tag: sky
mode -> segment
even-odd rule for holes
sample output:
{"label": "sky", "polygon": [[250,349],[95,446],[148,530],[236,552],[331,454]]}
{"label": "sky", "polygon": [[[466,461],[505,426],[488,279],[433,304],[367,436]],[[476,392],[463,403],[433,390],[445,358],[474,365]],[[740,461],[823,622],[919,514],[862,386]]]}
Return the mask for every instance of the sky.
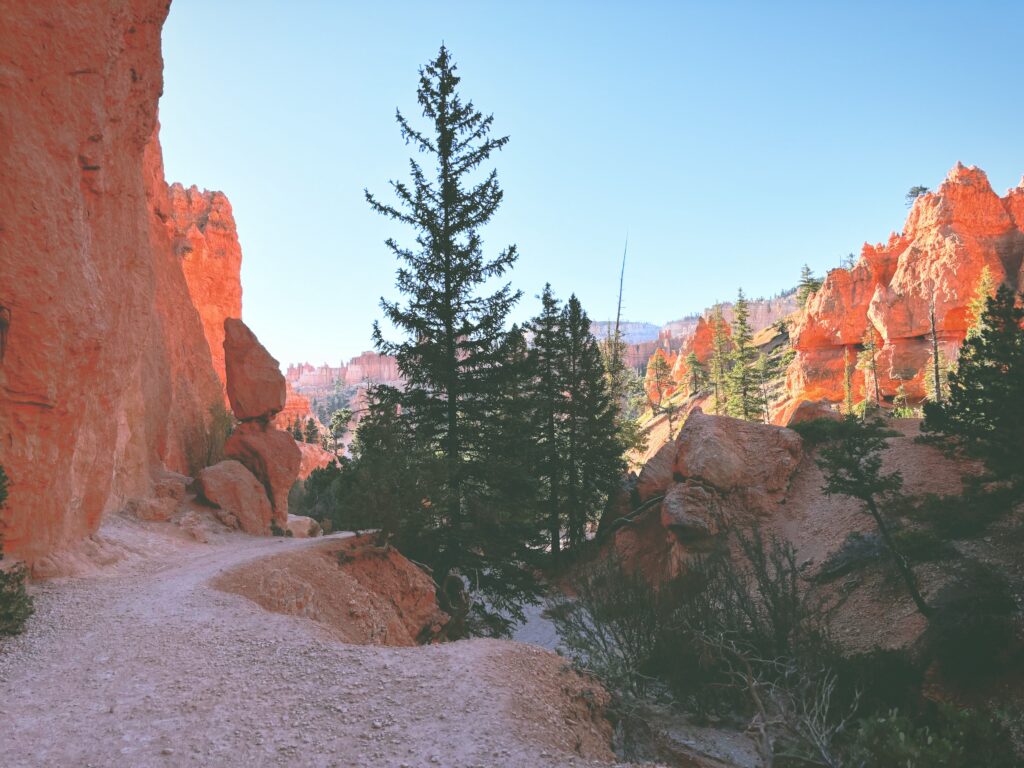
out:
{"label": "sky", "polygon": [[370,211],[363,188],[389,200],[388,179],[406,180],[410,153],[394,121],[396,107],[415,123],[417,72],[445,43],[458,65],[463,96],[494,117],[495,133],[511,137],[505,149],[491,158],[505,192],[503,206],[482,232],[488,254],[515,242],[521,255],[509,279],[524,295],[512,319],[520,322],[535,314],[546,281],[562,299],[575,292],[593,320],[614,316],[623,243],[629,241],[624,288],[624,317],[661,324],[734,297],[741,286],[749,296],[770,295],[794,286],[804,262],[820,274],[904,224],[906,190],[919,183],[935,189],[956,161],[983,168],[1000,195],[1024,175],[1024,99],[1020,99],[1020,31],[1024,26],[1024,3],[650,2],[313,2],[309,0],[174,0],[163,32],[164,94],[160,102],[161,138],[168,180],[225,192],[232,204],[243,252],[243,317],[279,362],[337,363],[370,348],[381,296],[395,300],[395,261],[383,240],[411,243],[413,232]]}

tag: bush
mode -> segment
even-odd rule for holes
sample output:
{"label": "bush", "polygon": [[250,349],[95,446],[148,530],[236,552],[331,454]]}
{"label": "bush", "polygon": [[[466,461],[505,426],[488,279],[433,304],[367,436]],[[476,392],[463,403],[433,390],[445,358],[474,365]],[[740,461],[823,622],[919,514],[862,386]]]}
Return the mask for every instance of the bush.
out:
{"label": "bush", "polygon": [[[22,632],[27,621],[34,612],[33,601],[26,588],[27,573],[23,565],[19,564],[9,567],[3,566],[3,540],[0,536],[0,635],[12,636]],[[8,493],[9,483],[8,478],[2,466],[0,466],[0,509],[4,508]]]}
{"label": "bush", "polygon": [[626,572],[618,560],[613,557],[594,562],[583,568],[573,582],[574,597],[558,595],[548,600],[546,614],[554,623],[562,645],[577,666],[594,673],[615,691],[643,694],[650,680],[648,673],[652,656],[670,609],[669,593],[672,588],[665,588],[659,596],[639,574]]}
{"label": "bush", "polygon": [[849,748],[846,765],[910,768],[977,768],[1011,768],[1018,763],[1008,731],[987,714],[971,710],[959,710],[947,704],[939,706],[933,715],[920,723],[896,710],[861,720]]}
{"label": "bush", "polygon": [[1016,602],[1005,579],[990,568],[976,561],[969,561],[955,580],[943,588],[934,599],[934,613],[929,626],[930,645],[947,680],[962,685],[978,685],[989,681],[992,675],[1006,668],[1008,657],[1020,648],[1019,617]]}

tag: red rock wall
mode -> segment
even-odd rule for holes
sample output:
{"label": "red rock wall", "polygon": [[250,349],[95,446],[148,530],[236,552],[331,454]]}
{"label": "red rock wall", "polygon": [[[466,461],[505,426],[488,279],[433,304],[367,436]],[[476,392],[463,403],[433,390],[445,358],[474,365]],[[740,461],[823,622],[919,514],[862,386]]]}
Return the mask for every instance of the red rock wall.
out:
{"label": "red rock wall", "polygon": [[166,222],[173,218],[157,141],[157,101],[162,89],[161,28],[168,9],[167,0],[99,0],[89,3],[0,1],[0,295],[0,303],[11,312],[6,347],[0,369],[0,460],[13,481],[8,506],[0,515],[7,550],[32,562],[96,529],[103,514],[149,491],[152,473],[163,467],[186,470],[190,438],[202,424],[210,405],[223,397],[199,315],[192,304],[179,256],[175,253]]}
{"label": "red rock wall", "polygon": [[[797,355],[786,376],[789,400],[843,400],[844,348],[854,357],[869,323],[882,341],[877,361],[881,395],[891,398],[902,383],[911,399],[922,399],[929,356],[929,306],[934,297],[937,333],[946,360],[954,360],[969,323],[966,310],[977,290],[983,268],[988,267],[994,279],[1020,289],[1024,284],[1021,273],[1024,251],[1024,185],[1000,198],[992,189],[983,171],[958,164],[937,191],[916,200],[902,233],[892,235],[887,243],[864,246],[860,261],[851,269],[833,269],[799,316],[791,334]],[[856,394],[860,400],[862,376],[858,371],[853,382]]]}
{"label": "red rock wall", "polygon": [[222,192],[199,191],[196,186],[186,189],[176,182],[168,190],[168,207],[170,215],[166,222],[175,254],[179,257],[193,302],[199,312],[215,369],[221,381],[225,382],[224,343],[224,320],[229,317],[241,318],[242,296],[240,277],[242,255],[230,203]]}

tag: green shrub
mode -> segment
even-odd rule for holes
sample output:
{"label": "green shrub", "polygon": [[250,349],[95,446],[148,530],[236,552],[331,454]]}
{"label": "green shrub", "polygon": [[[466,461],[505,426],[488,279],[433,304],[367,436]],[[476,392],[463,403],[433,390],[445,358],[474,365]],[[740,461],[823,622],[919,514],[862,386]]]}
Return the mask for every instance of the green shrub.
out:
{"label": "green shrub", "polygon": [[562,646],[578,667],[594,673],[613,690],[632,693],[643,693],[648,685],[651,659],[670,610],[667,587],[659,596],[638,573],[627,573],[615,557],[598,560],[582,568],[572,584],[575,597],[558,594],[548,600],[545,613],[554,623]]}
{"label": "green shrub", "polygon": [[884,768],[1001,768],[1019,766],[1008,731],[988,714],[971,710],[959,710],[949,705],[940,705],[932,716],[921,722],[908,717],[897,710],[863,719],[853,731],[854,735],[845,765]]}
{"label": "green shrub", "polygon": [[[33,601],[26,588],[27,573],[23,565],[19,564],[9,568],[3,565],[3,540],[0,536],[0,634],[9,636],[21,633],[34,611]],[[8,494],[9,480],[2,466],[0,466],[0,509],[4,508]]]}

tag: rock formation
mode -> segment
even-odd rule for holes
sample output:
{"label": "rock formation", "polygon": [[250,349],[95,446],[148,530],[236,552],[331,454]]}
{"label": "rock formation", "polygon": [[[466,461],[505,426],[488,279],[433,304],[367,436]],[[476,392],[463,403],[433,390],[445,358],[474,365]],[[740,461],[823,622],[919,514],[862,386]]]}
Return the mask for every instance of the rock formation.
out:
{"label": "rock formation", "polygon": [[225,443],[224,456],[241,462],[263,484],[271,503],[275,525],[286,528],[288,515],[288,493],[300,470],[301,453],[291,435],[274,427],[270,421],[284,407],[286,386],[279,365],[242,321],[234,318],[224,320],[225,335],[224,348],[227,379],[227,394],[236,418],[241,422]]}
{"label": "rock formation", "polygon": [[304,424],[310,418],[316,418],[312,411],[310,399],[295,390],[291,381],[286,380],[286,397],[284,407],[273,419],[273,425],[281,429],[286,429],[297,420]]}
{"label": "rock formation", "polygon": [[192,301],[200,315],[215,369],[222,383],[226,382],[224,355],[224,320],[229,317],[241,317],[242,295],[240,277],[242,255],[230,203],[222,192],[199,191],[196,186],[186,189],[176,182],[168,188],[168,206],[170,215],[166,222],[174,252],[180,259]]}
{"label": "rock formation", "polygon": [[316,469],[325,468],[336,461],[335,455],[329,451],[325,450],[319,445],[304,443],[296,443],[301,453],[300,466],[298,473],[298,479],[304,480]]}
{"label": "rock formation", "polygon": [[240,461],[226,460],[200,471],[197,477],[198,490],[204,499],[218,508],[218,518],[226,525],[256,535],[269,535],[271,531],[272,509],[263,484]]}
{"label": "rock formation", "polygon": [[222,387],[167,224],[174,218],[157,138],[157,101],[162,89],[161,27],[169,7],[165,0],[99,0],[70,9],[59,3],[5,3],[0,26],[0,92],[4,93],[0,137],[0,315],[5,329],[0,367],[0,458],[12,482],[8,507],[0,515],[6,550],[34,564],[54,550],[94,532],[105,513],[152,494],[152,476],[166,468],[186,473],[196,436],[205,431],[210,407],[222,399]]}
{"label": "rock formation", "polygon": [[681,574],[691,555],[710,550],[719,536],[736,527],[747,528],[778,513],[785,502],[789,486],[803,454],[801,437],[793,430],[721,416],[705,415],[700,408],[694,408],[676,439],[662,446],[643,468],[637,481],[636,514],[611,525],[611,546],[628,568],[638,569],[655,582]]}
{"label": "rock formation", "polygon": [[242,422],[257,420],[267,422],[284,408],[286,400],[286,384],[278,363],[267,351],[248,327],[238,318],[228,318],[223,321],[224,331],[223,346],[227,380],[226,384],[228,397],[233,413]]}
{"label": "rock formation", "polygon": [[[1024,187],[1017,187],[1001,199],[993,191],[983,171],[957,164],[937,191],[917,198],[902,232],[891,236],[885,244],[865,245],[859,262],[853,268],[832,270],[794,323],[791,339],[797,354],[787,373],[788,406],[799,399],[842,401],[846,356],[855,358],[867,329],[872,328],[881,346],[876,361],[880,394],[890,402],[902,384],[911,400],[922,398],[930,353],[930,309],[934,306],[937,339],[944,360],[954,361],[969,324],[968,305],[976,294],[983,269],[987,268],[994,280],[1020,289],[1024,246]],[[864,374],[855,371],[854,384],[856,399],[862,399]],[[784,406],[776,411],[776,422],[780,419]]]}

